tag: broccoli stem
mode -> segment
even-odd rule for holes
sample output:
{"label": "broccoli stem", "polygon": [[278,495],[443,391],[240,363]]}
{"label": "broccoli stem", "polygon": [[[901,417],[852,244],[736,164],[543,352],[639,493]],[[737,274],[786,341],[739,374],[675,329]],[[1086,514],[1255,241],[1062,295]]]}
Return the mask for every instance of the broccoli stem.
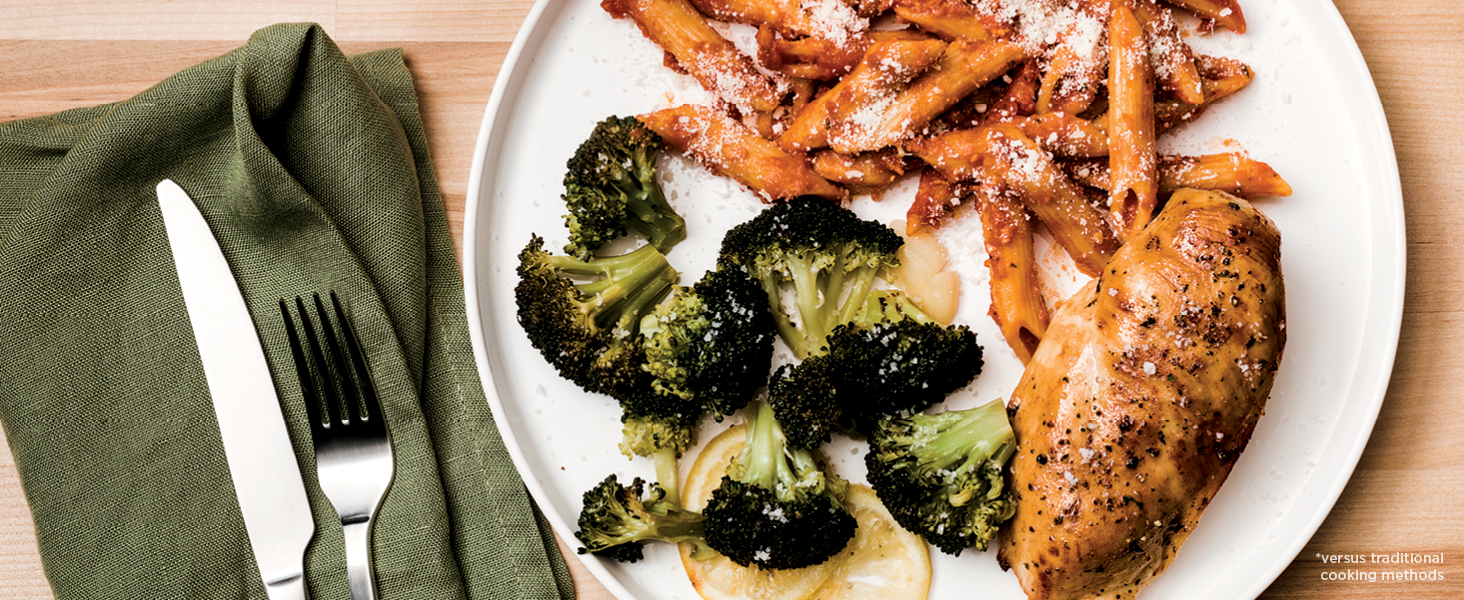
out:
{"label": "broccoli stem", "polygon": [[560,255],[548,254],[545,259],[552,267],[561,272],[582,276],[603,276],[610,269],[610,265],[623,264],[633,264],[645,260],[642,255],[632,252],[621,255],[604,257],[592,260],[583,260],[571,255]]}
{"label": "broccoli stem", "polygon": [[[774,319],[775,326],[780,337],[784,340],[797,340],[802,338],[802,334],[792,322],[788,315],[782,309],[775,309],[770,311]],[[770,278],[756,278],[762,286],[768,297],[769,307],[781,307],[781,298],[778,281]],[[801,357],[800,351],[794,343],[790,343],[795,355]]]}
{"label": "broccoli stem", "polygon": [[[947,414],[959,415],[958,419],[948,423],[938,423],[931,426],[939,429],[930,436],[921,436],[925,441],[912,447],[912,451],[919,460],[919,464],[929,472],[952,470],[959,472],[968,472],[982,468],[988,464],[1002,465],[1015,453],[1014,434],[1006,415],[1004,402],[992,401],[974,409]],[[970,497],[957,499],[953,504],[959,506],[969,501]]]}
{"label": "broccoli stem", "polygon": [[630,316],[637,320],[646,307],[659,300],[674,282],[677,275],[661,253],[651,245],[645,245],[623,255],[597,258],[587,261],[568,256],[552,256],[549,260],[554,267],[571,276],[599,278],[592,281],[576,284],[576,289],[582,294],[593,297],[588,315],[598,326],[605,327],[615,324],[628,329],[635,323],[621,323]]}
{"label": "broccoli stem", "polygon": [[[686,238],[685,221],[671,206],[658,186],[654,184],[654,169],[640,169],[636,179],[622,181],[619,187],[627,194],[628,200],[626,210],[634,217],[627,220],[626,224],[646,237],[651,244],[663,252]],[[650,177],[649,184],[636,184],[644,182]]]}
{"label": "broccoli stem", "polygon": [[[842,310],[838,309],[838,301],[842,293],[846,275],[848,247],[844,245],[833,255],[832,266],[828,269],[823,289],[829,290],[835,296],[831,299],[831,310],[826,310],[826,327],[830,332],[838,323],[843,322],[838,317],[842,314]],[[854,298],[851,294],[848,298]]]}
{"label": "broccoli stem", "polygon": [[924,324],[935,323],[934,319],[925,313],[903,292],[879,290],[871,292],[861,306],[847,306],[850,317],[842,322],[855,324],[865,327],[870,327],[883,321],[894,322],[905,319]]}
{"label": "broccoli stem", "polygon": [[621,280],[631,277],[646,277],[653,276],[665,265],[669,265],[664,256],[652,246],[642,246],[624,254],[613,256],[597,257],[587,261],[571,256],[550,255],[548,261],[551,266],[568,275],[597,279],[593,281],[582,283],[576,286],[582,293],[591,294],[597,293]]}
{"label": "broccoli stem", "polygon": [[781,471],[786,469],[783,453],[782,435],[770,404],[755,400],[756,405],[747,433],[744,448],[734,464],[733,478],[741,482],[771,490],[775,490],[779,481],[783,479]]}
{"label": "broccoli stem", "polygon": [[[782,462],[783,468],[778,472],[781,478],[775,491],[780,500],[787,502],[794,501],[801,493],[824,494],[829,484],[829,479],[824,476],[812,453],[808,451],[786,448],[786,443],[784,439],[785,456],[787,460]],[[828,496],[835,506],[843,508],[842,498],[843,490]],[[799,476],[800,473],[813,474],[813,477],[803,478]],[[781,430],[779,426],[779,437],[783,440]]]}
{"label": "broccoli stem", "polygon": [[[638,289],[623,305],[615,309],[614,323],[621,334],[627,335],[637,332],[641,316],[652,310],[653,306],[661,300],[676,282],[677,273],[668,268],[661,271],[643,287]],[[607,318],[605,323],[612,322]]]}
{"label": "broccoli stem", "polygon": [[852,285],[846,300],[837,317],[837,324],[853,321],[865,307],[866,301],[870,294],[878,269],[867,267],[860,267],[855,269],[855,274]]}
{"label": "broccoli stem", "polygon": [[893,321],[899,316],[924,324],[936,323],[934,319],[920,309],[908,295],[901,293],[885,294],[885,298],[891,298],[892,304],[887,310],[887,320]]}
{"label": "broccoli stem", "polygon": [[691,542],[699,545],[704,545],[705,527],[703,519],[697,513],[683,512],[657,520],[657,538],[669,542],[677,543],[682,542]]}
{"label": "broccoli stem", "polygon": [[829,319],[825,305],[828,300],[824,295],[811,257],[800,254],[789,257],[787,261],[791,279],[794,287],[796,304],[802,323],[802,333],[795,338],[797,342],[790,344],[796,356],[801,359],[812,352],[827,336],[830,330]]}
{"label": "broccoli stem", "polygon": [[653,456],[658,483],[665,494],[662,500],[679,507],[681,503],[679,493],[679,471],[678,464],[679,452],[673,447],[665,447],[657,450]]}
{"label": "broccoli stem", "polygon": [[[729,475],[736,481],[772,491],[777,499],[784,502],[794,502],[802,493],[823,493],[823,486],[827,483],[812,454],[805,451],[788,449],[786,438],[770,404],[762,401],[753,401],[753,416],[749,424],[744,447],[729,471]],[[818,475],[813,477],[800,477],[800,473]]]}

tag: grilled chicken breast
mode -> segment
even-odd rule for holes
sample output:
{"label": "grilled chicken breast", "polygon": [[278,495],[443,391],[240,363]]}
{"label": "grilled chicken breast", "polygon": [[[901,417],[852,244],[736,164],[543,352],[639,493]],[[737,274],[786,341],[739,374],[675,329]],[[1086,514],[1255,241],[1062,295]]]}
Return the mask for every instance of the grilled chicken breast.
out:
{"label": "grilled chicken breast", "polygon": [[1277,229],[1269,219],[1244,200],[1219,192],[1182,190],[1175,193],[1154,220],[1116,253],[1095,282],[1061,304],[1009,404],[1019,448],[1011,463],[1012,486],[1017,495],[1016,515],[1004,526],[998,558],[1004,568],[1013,569],[1031,600],[1129,599],[1170,564],[1248,442],[1269,395],[1285,341],[1284,296]]}

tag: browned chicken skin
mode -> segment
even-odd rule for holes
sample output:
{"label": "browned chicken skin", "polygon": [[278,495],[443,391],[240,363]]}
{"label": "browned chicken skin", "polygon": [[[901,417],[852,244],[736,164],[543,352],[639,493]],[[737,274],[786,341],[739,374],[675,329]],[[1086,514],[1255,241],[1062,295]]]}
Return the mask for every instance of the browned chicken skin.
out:
{"label": "browned chicken skin", "polygon": [[1179,190],[1153,221],[1117,252],[1099,279],[1058,306],[1047,333],[1012,396],[1010,407],[1019,448],[1010,465],[1018,510],[1002,531],[999,561],[1015,572],[1030,600],[1129,599],[1169,565],[1244,449],[1265,406],[1285,342],[1285,315],[1278,232],[1272,222],[1246,201],[1220,192]]}

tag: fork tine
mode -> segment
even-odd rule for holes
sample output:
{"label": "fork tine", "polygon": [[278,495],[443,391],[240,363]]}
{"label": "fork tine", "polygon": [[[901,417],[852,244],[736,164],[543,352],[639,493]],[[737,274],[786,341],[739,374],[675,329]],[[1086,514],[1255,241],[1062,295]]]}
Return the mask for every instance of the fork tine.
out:
{"label": "fork tine", "polygon": [[290,312],[286,301],[282,298],[279,303],[296,369],[297,376],[305,399],[305,404],[311,427],[312,435],[317,437],[323,434],[324,423],[321,411],[321,398],[318,386],[318,381],[312,369],[296,327],[295,319]]}
{"label": "fork tine", "polygon": [[[359,378],[352,365],[348,363],[330,316],[322,301],[319,293],[313,295],[313,300],[320,323],[326,347],[329,353],[327,362],[334,382],[339,386],[341,407],[340,422],[350,424],[360,420],[361,408]],[[343,327],[345,326],[344,319],[338,319]]]}
{"label": "fork tine", "polygon": [[364,356],[364,352],[350,319],[345,311],[337,294],[333,290],[330,294],[331,302],[340,325],[351,367],[356,376],[355,385],[361,401],[360,418],[363,423],[373,429],[383,429],[382,413],[372,377]]}
{"label": "fork tine", "polygon": [[323,416],[327,417],[323,422],[324,429],[329,432],[335,424],[344,422],[340,414],[341,401],[339,388],[336,381],[337,378],[325,356],[320,343],[318,331],[302,298],[297,296],[295,302],[305,331],[311,357],[316,368],[316,380],[324,392],[324,401],[319,403],[325,408]]}

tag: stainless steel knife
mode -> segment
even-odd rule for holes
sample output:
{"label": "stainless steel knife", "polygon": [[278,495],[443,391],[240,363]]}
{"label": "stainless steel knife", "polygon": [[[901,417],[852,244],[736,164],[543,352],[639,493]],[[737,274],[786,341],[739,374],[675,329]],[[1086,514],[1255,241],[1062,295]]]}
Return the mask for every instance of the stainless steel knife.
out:
{"label": "stainless steel knife", "polygon": [[296,455],[287,431],[276,390],[257,333],[237,283],[206,221],[185,191],[171,180],[164,180],[157,185],[158,199],[218,423],[227,462],[254,557],[270,600],[302,600],[306,597],[303,573],[303,553],[315,530]]}

